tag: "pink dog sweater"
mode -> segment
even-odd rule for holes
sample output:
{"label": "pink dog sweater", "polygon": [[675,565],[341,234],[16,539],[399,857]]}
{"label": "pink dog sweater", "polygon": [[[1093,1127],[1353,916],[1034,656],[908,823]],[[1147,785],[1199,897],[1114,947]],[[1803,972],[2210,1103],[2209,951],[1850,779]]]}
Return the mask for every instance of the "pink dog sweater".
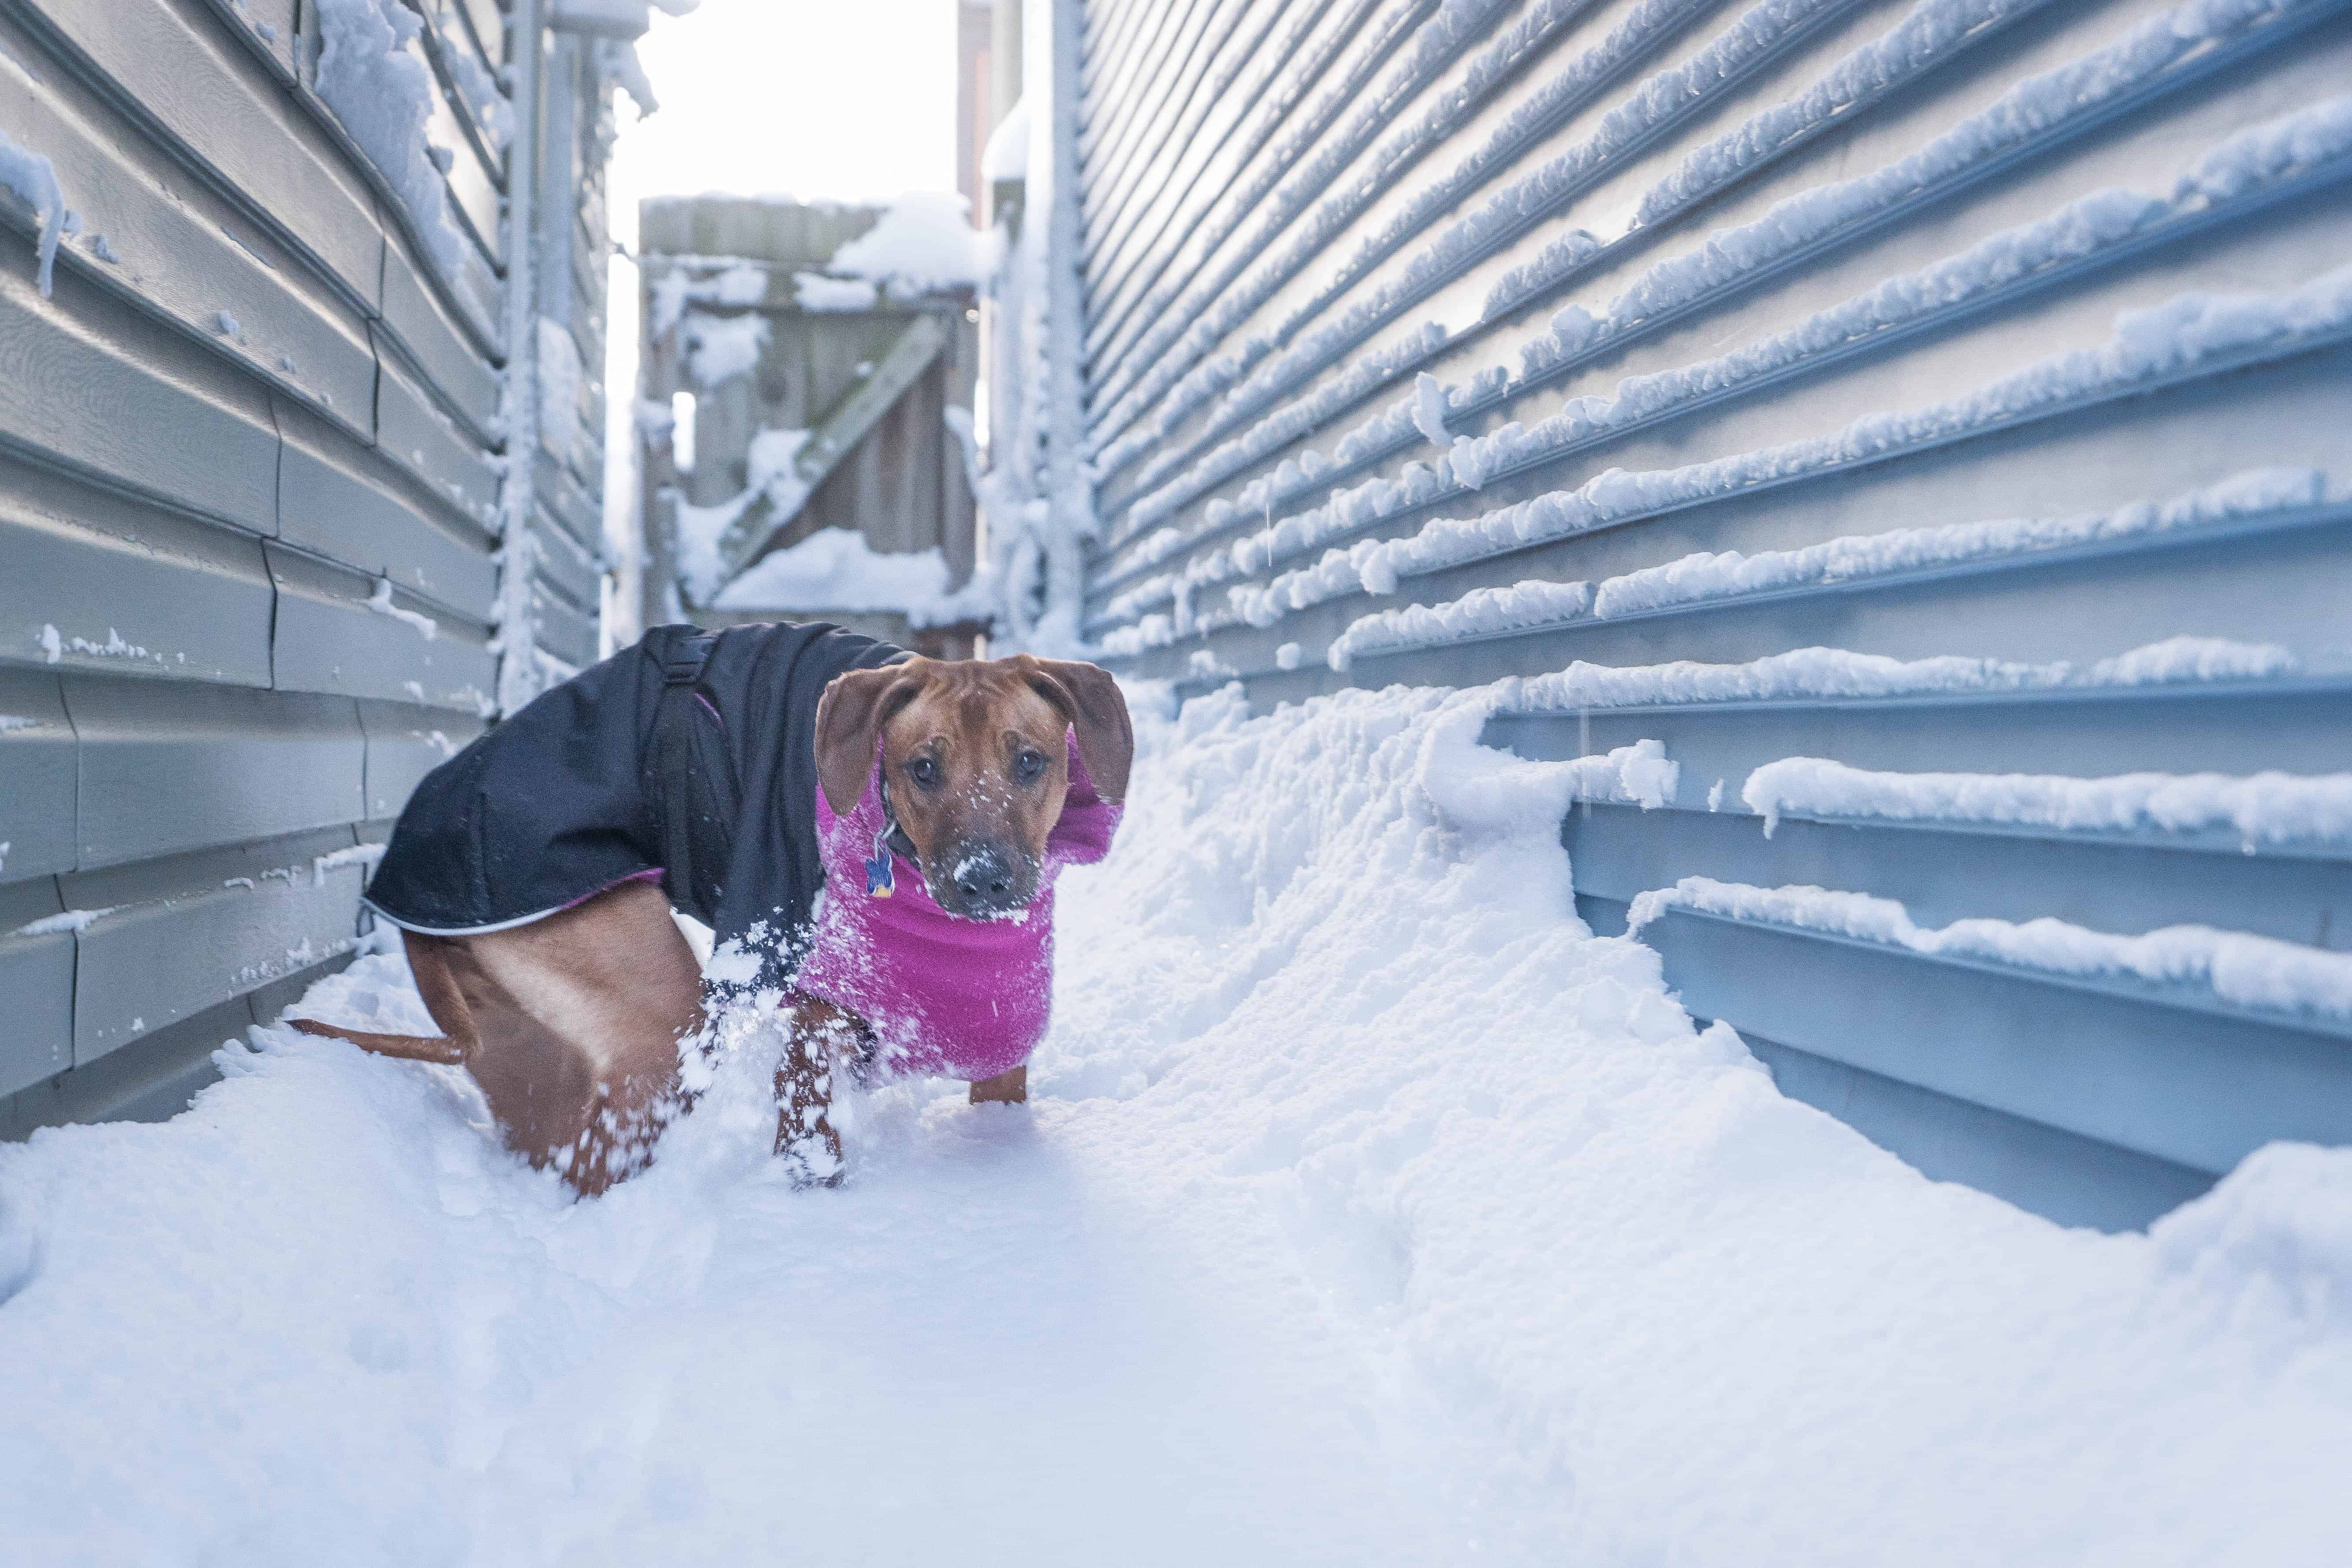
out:
{"label": "pink dog sweater", "polygon": [[890,897],[870,895],[866,865],[886,824],[876,769],[853,811],[837,816],[819,787],[815,803],[816,837],[826,878],[808,953],[793,983],[795,990],[856,1014],[873,1027],[879,1042],[877,1068],[886,1075],[934,1075],[978,1081],[1024,1064],[1045,1034],[1050,1017],[1055,882],[1063,867],[1098,862],[1108,852],[1123,807],[1100,798],[1072,740],[1067,742],[1069,788],[1061,816],[1047,839],[1035,897],[1023,911],[998,920],[972,920],[947,913],[931,896],[916,864],[890,850],[895,887]]}

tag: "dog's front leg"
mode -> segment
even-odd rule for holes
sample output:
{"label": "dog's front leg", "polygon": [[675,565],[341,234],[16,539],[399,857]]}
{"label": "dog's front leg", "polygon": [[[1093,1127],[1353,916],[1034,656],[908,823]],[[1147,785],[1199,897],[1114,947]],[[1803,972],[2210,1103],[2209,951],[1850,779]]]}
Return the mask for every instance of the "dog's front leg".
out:
{"label": "dog's front leg", "polygon": [[783,1006],[787,1048],[775,1082],[780,1115],[774,1152],[785,1162],[794,1186],[837,1186],[845,1174],[842,1142],[829,1117],[835,1073],[858,1054],[865,1031],[861,1021],[830,1004],[795,994]]}

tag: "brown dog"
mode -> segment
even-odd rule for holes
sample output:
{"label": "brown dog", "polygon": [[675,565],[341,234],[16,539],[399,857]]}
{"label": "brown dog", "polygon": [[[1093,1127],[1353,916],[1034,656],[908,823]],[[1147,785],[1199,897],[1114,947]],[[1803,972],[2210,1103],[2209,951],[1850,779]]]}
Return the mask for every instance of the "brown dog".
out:
{"label": "brown dog", "polygon": [[[410,970],[442,1037],[376,1035],[298,1018],[292,1026],[394,1057],[465,1067],[480,1088],[509,1145],[539,1165],[554,1164],[581,1195],[593,1195],[645,1166],[662,1127],[688,1104],[679,1082],[679,1042],[705,1023],[700,971],[663,893],[649,880],[632,880],[526,925],[448,937],[403,931]],[[880,763],[904,843],[933,900],[950,913],[987,919],[1024,908],[1035,895],[1047,836],[1060,817],[1069,783],[1065,736],[1070,734],[1106,799],[1124,796],[1133,750],[1126,706],[1110,676],[1095,666],[1021,656],[996,661],[911,660],[842,674],[826,688],[817,709],[814,742],[818,779],[835,811],[847,812]],[[784,1006],[788,1048],[775,1082],[780,1103],[776,1150],[805,1159],[813,1181],[837,1181],[841,1143],[828,1119],[835,1074],[870,1052],[875,1035],[864,1018],[793,992]],[[970,1085],[973,1103],[1026,1099],[1025,1067]]]}

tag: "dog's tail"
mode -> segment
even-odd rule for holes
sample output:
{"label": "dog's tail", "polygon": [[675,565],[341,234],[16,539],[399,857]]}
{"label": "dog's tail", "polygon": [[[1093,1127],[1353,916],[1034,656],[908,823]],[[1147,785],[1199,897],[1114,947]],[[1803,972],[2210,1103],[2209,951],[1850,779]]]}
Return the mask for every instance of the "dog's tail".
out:
{"label": "dog's tail", "polygon": [[353,1030],[305,1017],[287,1020],[293,1029],[316,1037],[341,1039],[376,1054],[440,1065],[463,1066],[467,1058],[466,1047],[449,1037],[425,1037],[384,1034]]}

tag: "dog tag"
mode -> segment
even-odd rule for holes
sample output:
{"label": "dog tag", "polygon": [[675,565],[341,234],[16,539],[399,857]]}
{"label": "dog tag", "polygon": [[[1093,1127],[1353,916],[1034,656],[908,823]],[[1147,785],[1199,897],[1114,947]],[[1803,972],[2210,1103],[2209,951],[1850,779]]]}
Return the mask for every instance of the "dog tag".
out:
{"label": "dog tag", "polygon": [[869,897],[887,899],[895,892],[892,854],[888,841],[896,827],[895,821],[886,814],[884,825],[876,836],[869,857],[864,861]]}

